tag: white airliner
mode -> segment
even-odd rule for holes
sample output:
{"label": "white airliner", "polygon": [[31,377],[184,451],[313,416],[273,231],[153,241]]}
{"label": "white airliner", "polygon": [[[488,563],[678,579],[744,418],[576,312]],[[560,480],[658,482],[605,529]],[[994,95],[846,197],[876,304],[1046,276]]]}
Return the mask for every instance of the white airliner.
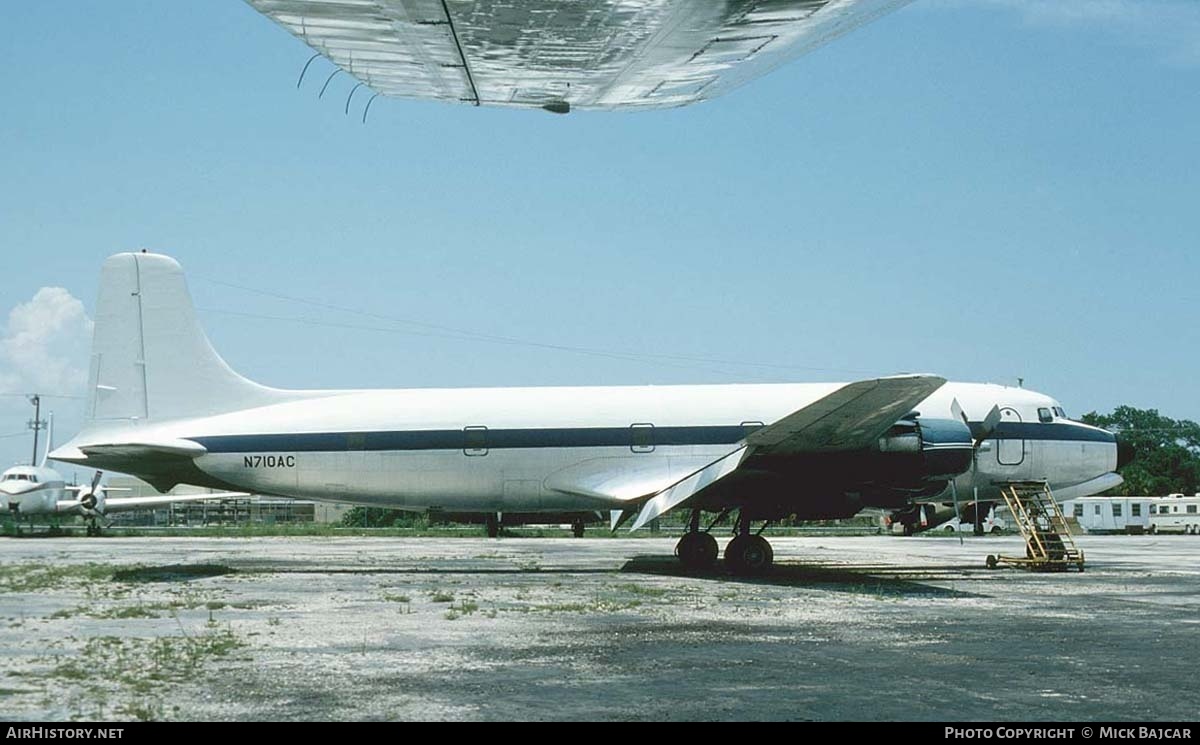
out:
{"label": "white airliner", "polygon": [[1093,494],[1119,484],[1117,438],[1106,431],[1068,420],[1055,399],[1021,388],[957,383],[924,374],[849,383],[614,387],[294,391],[264,387],[239,376],[218,356],[198,324],[181,268],[172,258],[147,252],[113,255],[103,266],[97,305],[85,428],[51,455],[52,459],[135,474],[164,490],[180,483],[282,496],[415,510],[436,509],[477,512],[610,511],[638,527],[674,508],[691,510],[691,528],[676,549],[687,565],[709,565],[717,559],[717,543],[701,525],[702,512],[737,513],[734,538],[725,549],[726,565],[738,572],[762,571],[772,563],[770,545],[750,530],[754,520],[847,518],[865,507],[900,510],[916,503],[997,499],[997,481],[1046,479],[1064,499]]}
{"label": "white airliner", "polygon": [[46,452],[38,466],[13,466],[0,474],[0,506],[7,509],[13,518],[28,518],[51,515],[78,515],[87,519],[87,535],[99,535],[100,521],[107,515],[118,512],[158,507],[174,503],[249,496],[245,493],[209,493],[190,495],[109,498],[108,493],[128,489],[107,487],[101,483],[103,472],[98,469],[88,485],[68,485],[60,473],[46,464],[52,446],[53,428],[48,433]]}
{"label": "white airliner", "polygon": [[[246,0],[252,6],[306,43],[315,53],[301,73],[300,83],[318,55],[337,66],[323,79],[322,96],[338,73],[346,73],[358,81],[347,97],[346,111],[361,86],[379,95],[438,100],[480,106],[539,108],[558,113],[580,110],[639,110],[680,106],[715,98],[904,4],[910,0],[449,0],[331,1],[327,0]],[[363,92],[364,119],[373,99]]]}

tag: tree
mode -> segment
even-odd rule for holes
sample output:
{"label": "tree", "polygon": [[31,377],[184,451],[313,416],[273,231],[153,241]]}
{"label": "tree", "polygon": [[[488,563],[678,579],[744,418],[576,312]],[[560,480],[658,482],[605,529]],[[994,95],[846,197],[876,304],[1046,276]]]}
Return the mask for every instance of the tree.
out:
{"label": "tree", "polygon": [[1082,417],[1080,421],[1110,430],[1134,447],[1135,458],[1119,470],[1126,482],[1108,493],[1116,495],[1141,495],[1158,496],[1179,492],[1190,494],[1200,492],[1200,424],[1189,420],[1176,420],[1163,416],[1155,409],[1139,409],[1121,405],[1108,415],[1091,412]]}

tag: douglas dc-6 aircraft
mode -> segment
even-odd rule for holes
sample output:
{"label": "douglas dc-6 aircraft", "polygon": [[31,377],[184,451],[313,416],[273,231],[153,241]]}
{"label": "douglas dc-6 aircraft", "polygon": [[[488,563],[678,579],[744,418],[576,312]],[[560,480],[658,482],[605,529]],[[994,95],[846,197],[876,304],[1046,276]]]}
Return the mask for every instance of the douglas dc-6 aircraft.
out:
{"label": "douglas dc-6 aircraft", "polygon": [[56,460],[132,473],[165,490],[179,483],[284,496],[417,510],[432,508],[471,512],[611,511],[637,528],[673,509],[690,510],[690,527],[676,551],[688,566],[709,566],[717,560],[717,542],[700,524],[702,512],[736,513],[734,536],[725,549],[725,563],[735,572],[765,571],[773,561],[770,545],[750,529],[756,520],[846,518],[866,507],[901,510],[922,502],[949,502],[960,493],[978,501],[998,498],[996,481],[1044,479],[1065,499],[1097,493],[1120,483],[1117,438],[1106,431],[1068,420],[1055,399],[1020,388],[958,383],[927,375],[909,375],[848,383],[615,387],[294,391],[263,387],[236,374],[215,352],[198,324],[180,265],[165,255],[137,253],[112,256],[103,266],[96,312],[86,423],[77,437],[50,454]]}
{"label": "douglas dc-6 aircraft", "polygon": [[[301,72],[300,83],[316,58],[323,55],[336,66],[321,88],[322,96],[337,73],[346,72],[358,81],[346,100],[346,111],[360,86],[380,95],[458,102],[471,105],[540,108],[559,114],[575,110],[633,110],[683,106],[718,96],[864,24],[910,0],[370,0],[247,0],[250,5],[308,44],[316,52]],[[364,119],[374,99],[364,94]]]}

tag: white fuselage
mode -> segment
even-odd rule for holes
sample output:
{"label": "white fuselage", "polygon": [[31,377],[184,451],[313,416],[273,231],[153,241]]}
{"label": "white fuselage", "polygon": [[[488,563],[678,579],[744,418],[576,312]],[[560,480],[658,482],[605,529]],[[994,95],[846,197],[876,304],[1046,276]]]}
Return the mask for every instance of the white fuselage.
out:
{"label": "white fuselage", "polygon": [[0,474],[0,509],[25,515],[48,514],[56,512],[59,503],[68,498],[64,479],[55,469],[31,466],[15,466]]}
{"label": "white fuselage", "polygon": [[[617,509],[627,502],[656,492],[734,450],[750,430],[776,421],[837,390],[841,384],[803,384],[363,391],[296,393],[294,400],[214,416],[155,422],[97,424],[52,457],[67,460],[91,442],[189,440],[208,450],[193,463],[208,485],[292,497],[412,509],[519,512]],[[1113,486],[1102,479],[1116,468],[1116,448],[1111,434],[1064,418],[1054,399],[1024,389],[982,384],[948,383],[916,408],[922,418],[953,419],[951,401],[957,400],[970,423],[980,422],[994,405],[1001,407],[1005,429],[982,446],[975,468],[957,479],[958,491],[986,498],[996,480],[1047,479],[1053,488],[1092,492]],[[137,462],[104,466],[139,474]]]}

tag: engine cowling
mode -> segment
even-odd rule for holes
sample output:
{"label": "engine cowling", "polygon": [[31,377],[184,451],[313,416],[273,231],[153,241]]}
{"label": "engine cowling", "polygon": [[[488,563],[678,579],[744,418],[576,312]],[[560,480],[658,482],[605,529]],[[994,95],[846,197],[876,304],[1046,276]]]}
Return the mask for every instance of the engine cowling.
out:
{"label": "engine cowling", "polygon": [[927,482],[946,481],[970,469],[974,455],[974,444],[970,430],[963,421],[952,419],[936,419],[912,417],[898,421],[878,442],[878,451],[892,462],[893,466],[906,473],[911,478]]}
{"label": "engine cowling", "polygon": [[80,512],[86,517],[100,517],[104,515],[105,499],[105,491],[101,488],[94,491],[86,490],[81,492],[79,497],[80,507]]}

